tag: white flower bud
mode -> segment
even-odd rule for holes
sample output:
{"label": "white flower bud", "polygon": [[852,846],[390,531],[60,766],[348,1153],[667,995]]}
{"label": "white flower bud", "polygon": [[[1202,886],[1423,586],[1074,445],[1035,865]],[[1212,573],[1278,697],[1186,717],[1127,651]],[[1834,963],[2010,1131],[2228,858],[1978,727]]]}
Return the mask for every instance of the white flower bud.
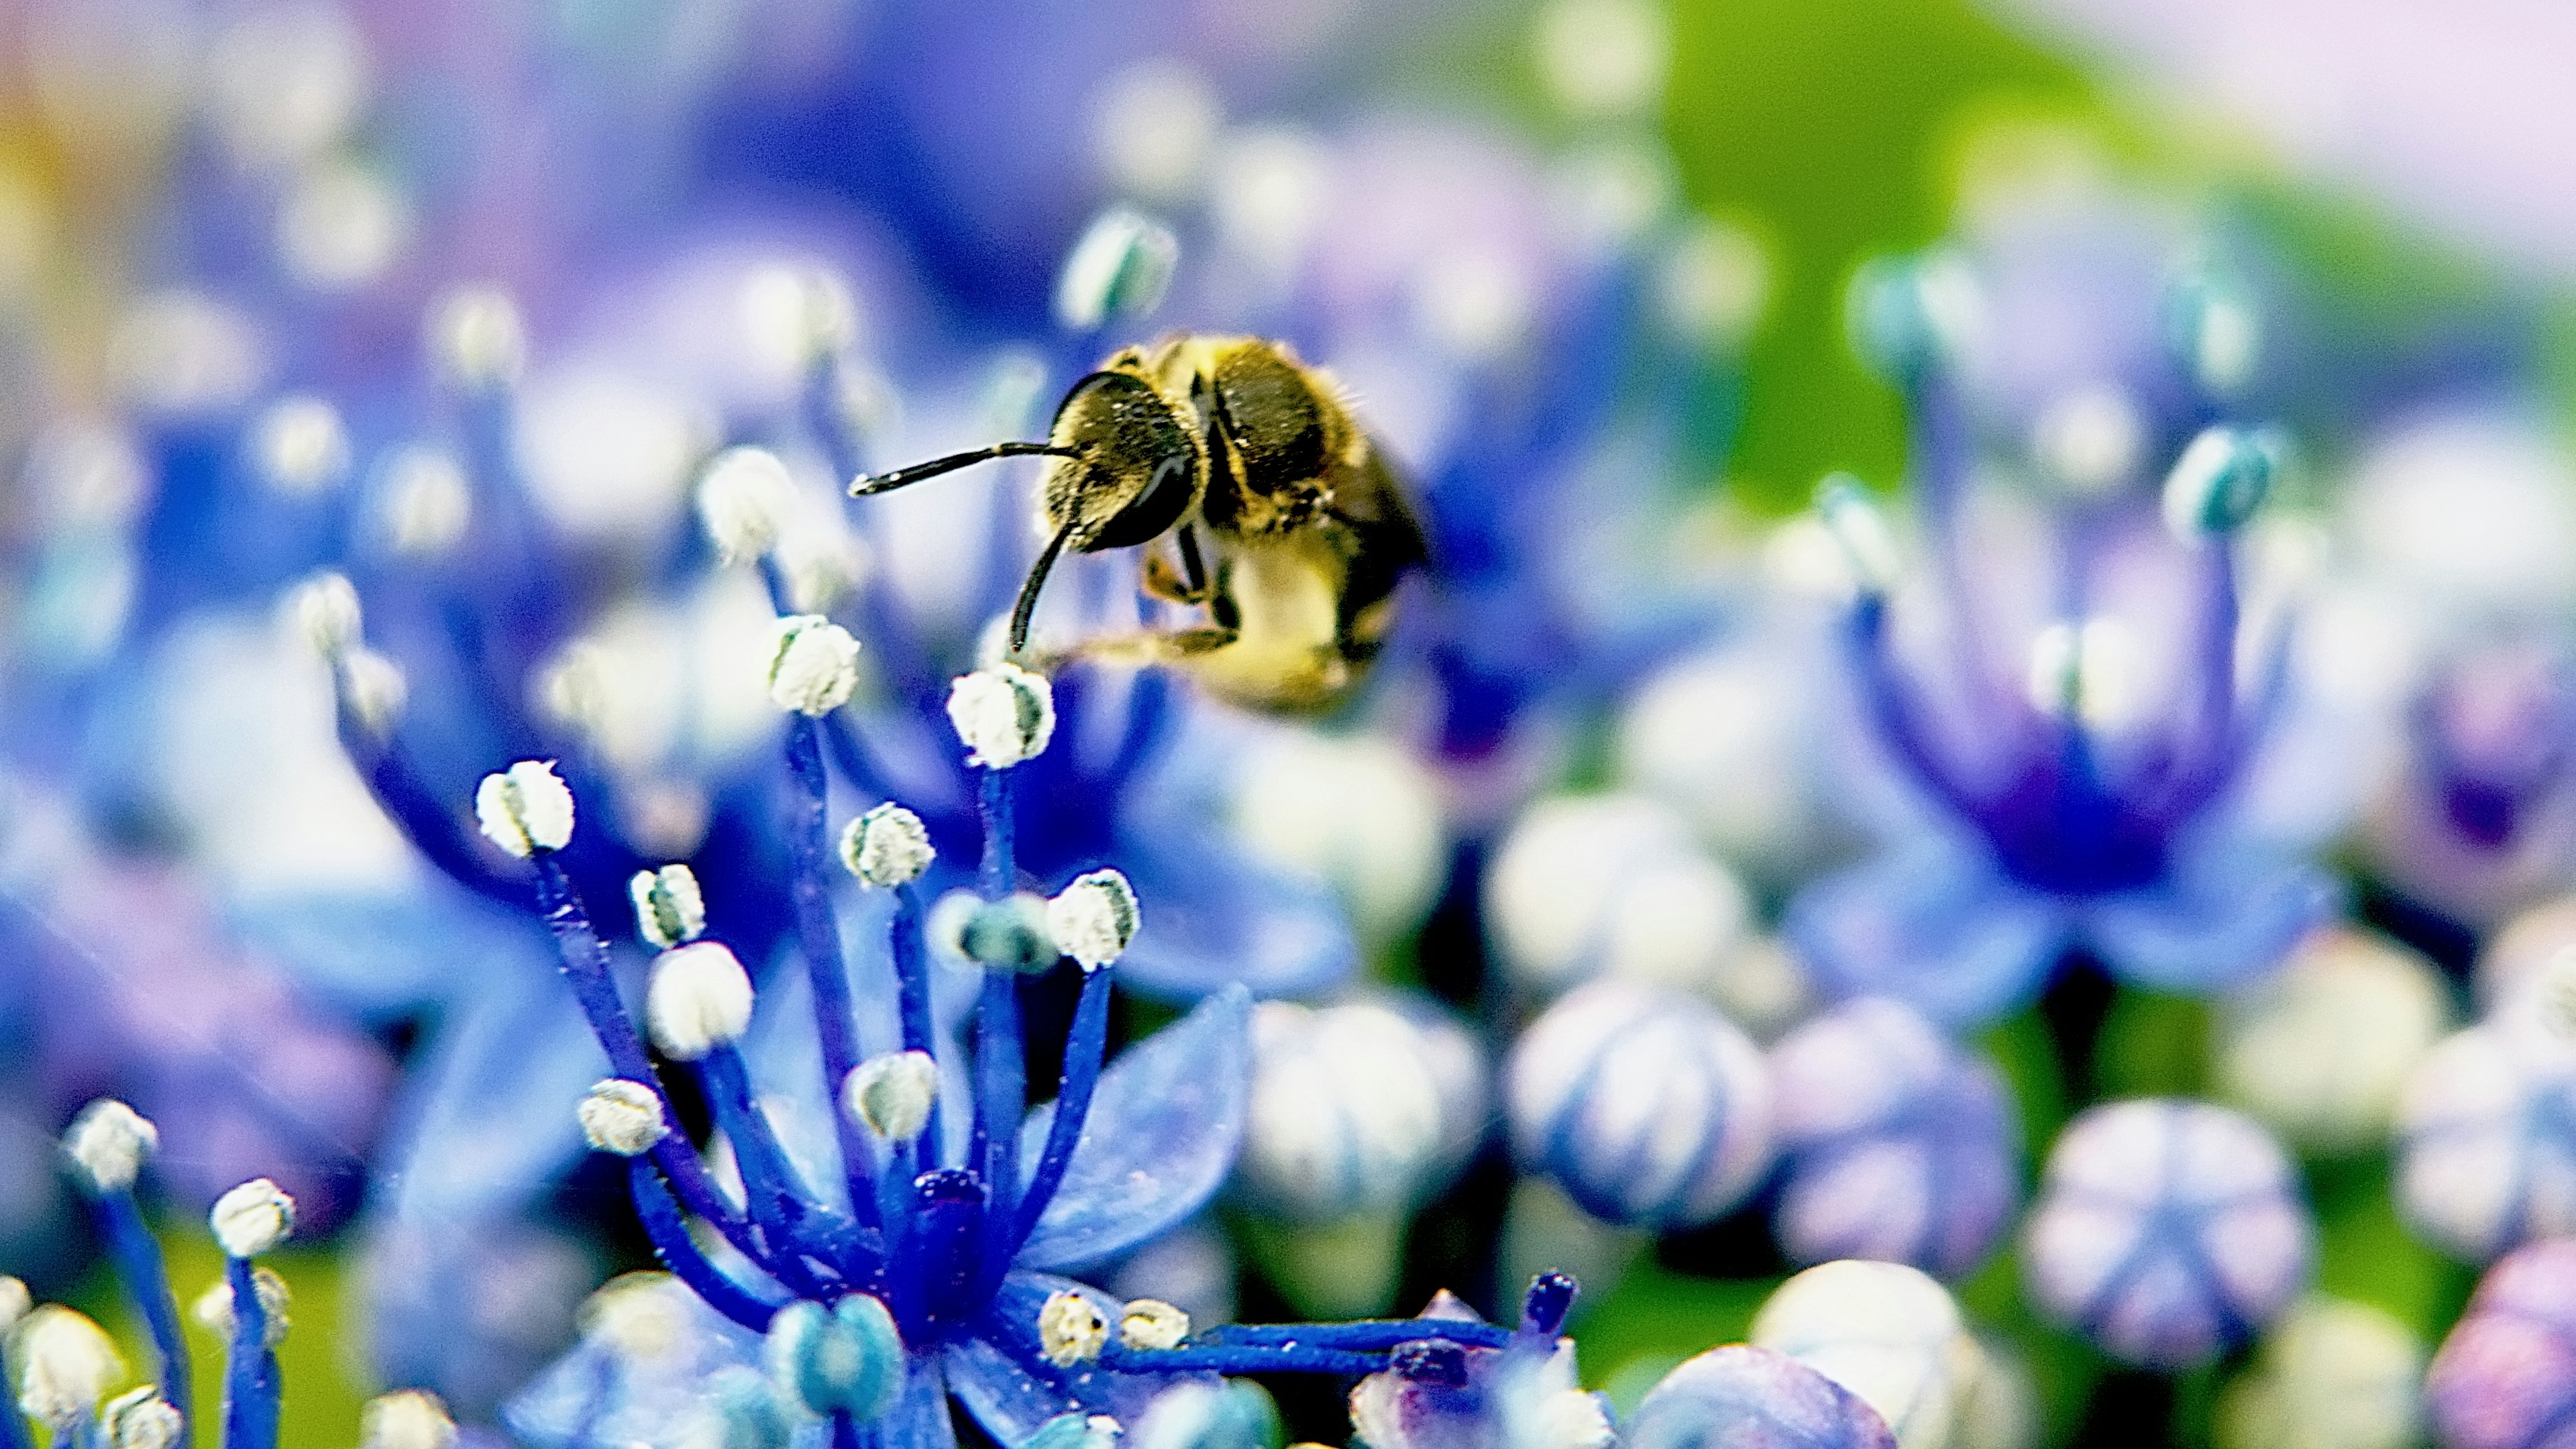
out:
{"label": "white flower bud", "polygon": [[840,841],[841,860],[850,873],[867,885],[882,889],[900,886],[919,879],[936,856],[924,825],[915,813],[890,801],[877,805],[850,822]]}
{"label": "white flower bud", "polygon": [[1080,1292],[1061,1290],[1051,1294],[1040,1310],[1038,1321],[1042,1353],[1049,1362],[1061,1368],[1096,1360],[1107,1342],[1109,1326],[1099,1308]]}
{"label": "white flower bud", "polygon": [[1241,1195],[1266,1213],[1311,1225],[1406,1210],[1435,1191],[1482,1137],[1488,1120],[1487,1073],[1473,1038],[1429,1004],[1392,996],[1313,1007],[1287,1002],[1262,1002],[1253,1016],[1253,1068],[1243,1144],[1235,1179]]}
{"label": "white flower bud", "polygon": [[349,714],[364,728],[379,739],[388,735],[399,721],[407,702],[407,681],[399,665],[382,654],[360,646],[349,651],[340,659],[339,688]]}
{"label": "white flower bud", "polygon": [[2345,928],[2326,928],[2307,936],[2277,970],[2225,998],[2215,1048],[2218,1083],[2225,1097],[2296,1146],[2322,1154],[2372,1150],[2386,1143],[2407,1081],[2445,1032],[2451,1008],[2447,986],[2429,962],[2387,939]]}
{"label": "white flower bud", "polygon": [[1122,873],[1106,869],[1083,874],[1047,903],[1046,911],[1047,932],[1063,953],[1074,958],[1088,973],[1114,963],[1132,940],[1140,924],[1138,901]]}
{"label": "white flower bud", "polygon": [[366,1403],[360,1418],[360,1449],[453,1449],[458,1437],[457,1427],[436,1394],[415,1389],[384,1394]]}
{"label": "white flower bud", "polygon": [[286,597],[285,611],[303,638],[325,659],[336,659],[359,642],[362,632],[362,611],[360,598],[349,578],[335,571],[324,571],[295,584]]}
{"label": "white flower bud", "polygon": [[1692,991],[1708,990],[1742,943],[1754,911],[1746,886],[1705,852],[1679,817],[1662,803],[1631,793],[1546,798],[1530,808],[1507,836],[1487,875],[1488,924],[1497,952],[1516,983],[1553,993],[1593,977],[1625,978]]}
{"label": "white flower bud", "polygon": [[819,615],[796,615],[779,619],[768,674],[770,697],[779,709],[818,718],[832,712],[848,701],[857,688],[859,643],[848,631]]}
{"label": "white flower bud", "polygon": [[1171,230],[1127,206],[1113,206],[1096,217],[1076,244],[1059,275],[1054,302],[1057,319],[1068,331],[1087,332],[1114,318],[1134,318],[1150,314],[1160,303],[1178,265],[1179,245]]}
{"label": "white flower bud", "polygon": [[63,1148],[95,1193],[121,1192],[131,1187],[143,1163],[158,1145],[157,1127],[121,1101],[100,1098],[82,1109],[63,1137]]}
{"label": "white flower bud", "polygon": [[258,1178],[240,1185],[221,1195],[210,1212],[209,1223],[218,1243],[229,1257],[241,1259],[255,1258],[273,1249],[291,1233],[294,1221],[294,1201],[270,1179]]}
{"label": "white flower bud", "polygon": [[47,1303],[28,1316],[18,1330],[12,1356],[20,1364],[19,1408],[61,1434],[92,1414],[108,1387],[123,1376],[126,1369],[107,1334],[93,1320],[69,1308]]}
{"label": "white flower bud", "polygon": [[877,1055],[853,1068],[843,1080],[841,1099],[844,1112],[890,1142],[909,1143],[922,1134],[938,1095],[939,1075],[934,1058],[925,1051],[908,1050]]}
{"label": "white flower bud", "polygon": [[969,747],[968,763],[992,769],[1008,769],[1044,752],[1056,726],[1051,686],[1045,677],[1005,661],[956,678],[947,703],[947,714],[962,743]]}
{"label": "white flower bud", "polygon": [[32,1297],[23,1281],[12,1276],[0,1275],[0,1337],[5,1337],[30,1310]]}
{"label": "white flower bud", "polygon": [[481,832],[504,851],[519,858],[529,858],[536,849],[560,850],[570,843],[574,822],[574,801],[568,788],[555,772],[552,761],[522,760],[501,772],[485,775],[477,790],[475,808]]}
{"label": "white flower bud", "polygon": [[757,561],[778,544],[783,524],[795,501],[794,484],[785,466],[774,453],[759,447],[737,446],[717,456],[706,469],[695,494],[698,514],[723,563],[736,564]]}
{"label": "white flower bud", "polygon": [[655,871],[638,871],[630,880],[630,893],[643,937],[657,948],[670,948],[696,939],[705,929],[705,910],[699,885],[689,865],[674,862]]}
{"label": "white flower bud", "polygon": [[505,292],[491,286],[468,286],[451,291],[435,302],[428,326],[428,345],[438,369],[454,384],[469,391],[481,391],[514,384],[524,370],[526,349],[525,329],[517,305]]}
{"label": "white flower bud", "polygon": [[[290,1303],[290,1294],[283,1280],[271,1270],[259,1266],[253,1270],[254,1289],[265,1321],[265,1345],[273,1348],[283,1341],[288,1332],[289,1322],[286,1311]],[[195,1319],[229,1344],[236,1329],[232,1291],[228,1281],[218,1278],[191,1306]]]}
{"label": "white flower bud", "polygon": [[184,1423],[181,1412],[162,1398],[158,1385],[143,1385],[109,1400],[98,1413],[105,1440],[114,1449],[169,1449],[180,1437]]}
{"label": "white flower bud", "polygon": [[1126,1348],[1144,1350],[1165,1350],[1175,1348],[1189,1337],[1192,1325],[1188,1314],[1171,1304],[1155,1299],[1140,1298],[1128,1301],[1121,1315],[1119,1333],[1121,1344]]}
{"label": "white flower bud", "polygon": [[613,1077],[596,1083],[577,1107],[577,1115],[586,1140],[593,1149],[627,1157],[642,1155],[667,1135],[669,1129],[658,1092],[644,1083]]}
{"label": "white flower bud", "polygon": [[719,941],[701,940],[666,951],[655,962],[647,992],[646,1015],[651,1039],[667,1056],[684,1061],[698,1060],[717,1047],[737,1041],[748,1030],[754,1003],[753,985],[734,954]]}
{"label": "white flower bud", "polygon": [[1898,1264],[1843,1260],[1805,1270],[1784,1282],[1758,1311],[1747,1337],[1752,1344],[1788,1355],[1825,1375],[1878,1411],[1903,1449],[1951,1444],[1964,1398],[1983,1369],[1983,1353],[1965,1329],[1954,1299],[1939,1283],[1917,1269]]}
{"label": "white flower bud", "polygon": [[253,426],[251,445],[254,462],[263,481],[278,493],[300,498],[318,494],[342,481],[350,465],[350,442],[338,411],[327,401],[307,394],[283,398],[264,412]]}
{"label": "white flower bud", "polygon": [[1839,473],[1829,476],[1819,488],[1815,506],[1816,513],[1839,548],[1857,589],[1865,595],[1882,595],[1891,590],[1902,572],[1901,557],[1885,513],[1854,477]]}

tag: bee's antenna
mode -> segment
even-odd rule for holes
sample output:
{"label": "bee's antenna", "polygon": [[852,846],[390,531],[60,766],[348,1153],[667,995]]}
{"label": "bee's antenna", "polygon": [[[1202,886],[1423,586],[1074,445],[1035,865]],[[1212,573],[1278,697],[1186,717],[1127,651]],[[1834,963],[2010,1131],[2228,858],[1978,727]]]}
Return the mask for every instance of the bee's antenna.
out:
{"label": "bee's antenna", "polygon": [[1042,585],[1070,538],[1075,525],[1069,523],[1053,535],[1033,564],[1020,592],[1012,615],[1009,634],[1009,654],[1016,657],[1024,649]]}
{"label": "bee's antenna", "polygon": [[1020,456],[1075,457],[1078,451],[1044,442],[1010,441],[926,461],[881,474],[863,474],[854,479],[848,491],[850,497],[865,497],[895,490],[937,475],[989,460]]}

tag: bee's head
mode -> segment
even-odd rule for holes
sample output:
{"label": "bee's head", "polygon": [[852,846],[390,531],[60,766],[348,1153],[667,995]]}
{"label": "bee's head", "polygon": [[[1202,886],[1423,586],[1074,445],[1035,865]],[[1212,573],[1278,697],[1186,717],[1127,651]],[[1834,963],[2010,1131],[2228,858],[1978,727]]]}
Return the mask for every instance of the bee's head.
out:
{"label": "bee's head", "polygon": [[1091,552],[1146,543],[1175,527],[1205,489],[1207,450],[1184,410],[1135,373],[1112,366],[1079,379],[1059,407],[1050,431],[1049,449],[1058,457],[1046,480],[1043,501],[1050,532],[1062,532],[1075,551]]}

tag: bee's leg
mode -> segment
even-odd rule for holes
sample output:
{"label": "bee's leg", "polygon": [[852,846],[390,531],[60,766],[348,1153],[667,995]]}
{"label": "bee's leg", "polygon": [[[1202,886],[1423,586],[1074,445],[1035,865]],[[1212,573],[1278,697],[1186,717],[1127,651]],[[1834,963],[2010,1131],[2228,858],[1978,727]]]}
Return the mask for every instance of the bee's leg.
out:
{"label": "bee's leg", "polygon": [[1084,641],[1065,651],[1065,656],[1130,667],[1174,664],[1223,648],[1236,640],[1237,631],[1215,628],[1190,628],[1164,631],[1142,631],[1107,635]]}
{"label": "bee's leg", "polygon": [[1181,566],[1177,573],[1159,552],[1148,552],[1143,569],[1143,586],[1149,595],[1168,602],[1186,605],[1203,605],[1210,599],[1210,585],[1194,529],[1183,523],[1172,534]]}

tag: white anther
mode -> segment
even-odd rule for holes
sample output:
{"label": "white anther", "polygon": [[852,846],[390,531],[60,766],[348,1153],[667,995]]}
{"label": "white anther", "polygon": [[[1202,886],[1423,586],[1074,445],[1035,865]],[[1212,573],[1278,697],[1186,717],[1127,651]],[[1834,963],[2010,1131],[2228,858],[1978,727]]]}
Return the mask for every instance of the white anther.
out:
{"label": "white anther", "polygon": [[[289,1326],[287,1311],[291,1296],[282,1278],[264,1266],[253,1269],[254,1290],[263,1314],[266,1346],[273,1348],[285,1339]],[[229,1282],[220,1278],[195,1300],[191,1311],[196,1320],[229,1344],[237,1329],[232,1291]]]}
{"label": "white anther", "polygon": [[574,824],[574,803],[569,789],[555,772],[552,761],[522,760],[502,771],[486,775],[479,784],[474,804],[481,833],[512,856],[527,858],[537,849],[561,850],[570,842]]}
{"label": "white anther", "polygon": [[493,286],[465,286],[446,293],[433,306],[427,326],[427,343],[434,362],[450,382],[471,392],[514,385],[526,367],[526,334],[518,306],[507,293]]}
{"label": "white anther", "polygon": [[655,947],[666,949],[694,940],[704,932],[706,918],[702,895],[693,871],[685,863],[672,863],[657,870],[639,871],[630,879],[630,894],[643,938]]}
{"label": "white anther", "polygon": [[125,1192],[133,1184],[141,1166],[158,1146],[157,1127],[120,1100],[102,1099],[90,1103],[78,1114],[63,1137],[63,1148],[96,1193]]}
{"label": "white anther", "polygon": [[253,425],[252,455],[262,479],[274,490],[292,497],[311,497],[340,482],[350,466],[350,442],[338,411],[327,401],[308,394],[285,397],[269,407]]}
{"label": "white anther", "polygon": [[2146,440],[2145,425],[2130,395],[2112,384],[2096,384],[2059,397],[2042,413],[2034,427],[2031,450],[2043,468],[2076,495],[2095,495],[2122,483],[2134,473]]}
{"label": "white anther", "polygon": [[1158,1300],[1141,1298],[1131,1300],[1124,1306],[1119,1325],[1120,1342],[1125,1348],[1143,1350],[1167,1350],[1177,1347],[1190,1336],[1191,1322],[1187,1313],[1172,1304]]}
{"label": "white anther", "polygon": [[32,1296],[23,1281],[13,1276],[0,1275],[0,1337],[5,1337],[28,1313],[32,1304]]}
{"label": "white anther", "polygon": [[1558,0],[1540,13],[1532,38],[1537,68],[1551,98],[1570,114],[1586,118],[1635,116],[1651,112],[1660,101],[1670,60],[1670,30],[1661,7],[1642,0]]}
{"label": "white anther", "polygon": [[597,1082],[577,1107],[577,1115],[587,1143],[595,1150],[626,1157],[638,1156],[648,1151],[669,1133],[660,1095],[649,1085],[628,1079],[612,1078]]}
{"label": "white anther", "polygon": [[718,1047],[738,1040],[748,1029],[755,999],[750,979],[733,953],[719,941],[701,940],[661,953],[654,965],[647,993],[646,1014],[651,1039],[667,1056],[684,1061],[699,1060]]}
{"label": "white anther", "polygon": [[409,445],[395,452],[383,465],[378,517],[380,530],[398,554],[414,558],[438,557],[461,541],[471,522],[473,509],[472,489],[460,465],[447,451],[426,445]]}
{"label": "white anther", "polygon": [[771,700],[781,709],[819,718],[844,705],[857,690],[859,643],[847,630],[817,614],[782,617],[777,626],[768,677]]}
{"label": "white anther", "polygon": [[762,266],[745,279],[740,299],[741,317],[757,363],[772,377],[793,380],[820,360],[849,349],[857,334],[857,306],[848,287],[839,277],[818,266],[781,263]]}
{"label": "white anther", "polygon": [[1043,1357],[1061,1369],[1098,1359],[1107,1341],[1110,1327],[1100,1310],[1084,1295],[1070,1290],[1058,1290],[1045,1301],[1037,1318]]}
{"label": "white anther", "polygon": [[1125,876],[1114,870],[1105,869],[1082,874],[1046,904],[1046,929],[1060,951],[1078,961],[1086,971],[1095,971],[1115,962],[1131,942],[1141,921],[1137,899]]}
{"label": "white anther", "polygon": [[147,1384],[120,1394],[101,1407],[98,1416],[107,1443],[114,1449],[167,1449],[179,1439],[185,1422],[179,1410],[162,1398],[159,1386]]}
{"label": "white anther", "polygon": [[938,1095],[939,1073],[933,1057],[926,1051],[906,1050],[873,1056],[850,1071],[842,1083],[841,1102],[844,1112],[889,1142],[910,1143],[923,1132]]}
{"label": "white anther", "polygon": [[305,169],[279,209],[273,235],[286,270],[300,282],[317,290],[339,292],[358,286],[381,276],[401,250],[411,225],[402,194],[374,169],[350,161],[336,160]]}
{"label": "white anther", "polygon": [[360,1418],[360,1449],[452,1449],[458,1438],[457,1428],[437,1394],[415,1389],[392,1392],[375,1398],[363,1407]]}
{"label": "white anther", "polygon": [[1885,513],[1850,474],[1831,474],[1819,488],[1815,511],[1841,552],[1857,589],[1865,594],[1882,595],[1892,589],[1901,571],[1901,557]]}
{"label": "white anther", "polygon": [[304,639],[325,659],[336,659],[360,641],[363,624],[361,601],[353,583],[342,573],[327,570],[301,581],[288,592],[285,610]]}
{"label": "white anther", "polygon": [[2164,520],[2174,535],[2187,540],[2207,535],[2229,533],[2243,526],[2267,498],[2280,464],[2281,443],[2278,435],[2267,430],[2249,432],[2221,425],[2205,429],[2184,449],[2167,478],[2161,500]]}
{"label": "white anther", "polygon": [[890,801],[877,805],[851,821],[839,842],[844,868],[867,885],[881,889],[901,886],[921,878],[936,856],[923,822],[911,811]]}
{"label": "white anther", "polygon": [[1702,217],[1693,219],[1672,247],[1659,270],[1656,287],[1660,314],[1674,334],[1703,348],[1727,347],[1741,340],[1760,317],[1769,295],[1770,267],[1760,243],[1742,229]]}
{"label": "white anther", "polygon": [[772,554],[782,575],[789,607],[814,614],[828,610],[855,593],[868,574],[871,559],[862,541],[836,526],[819,526],[810,520],[782,535]]}
{"label": "white anther", "polygon": [[350,650],[340,661],[339,689],[349,712],[363,728],[378,739],[386,737],[399,720],[407,703],[407,681],[399,665],[381,653],[361,647]]}
{"label": "white anther", "polygon": [[1059,276],[1054,302],[1057,321],[1068,330],[1087,333],[1114,318],[1138,318],[1152,313],[1168,288],[1179,261],[1179,243],[1167,227],[1126,206],[1113,206],[1096,218],[1074,247]]}
{"label": "white anther", "polygon": [[1092,153],[1102,172],[1116,190],[1159,202],[1183,200],[1206,168],[1223,123],[1221,100],[1207,78],[1193,67],[1158,56],[1137,62],[1111,75],[1092,106]]}
{"label": "white anther", "polygon": [[642,1271],[618,1275],[592,1294],[580,1310],[584,1336],[602,1341],[626,1360],[661,1360],[689,1343],[700,1302],[690,1290],[669,1273]]}
{"label": "white anther", "polygon": [[209,1214],[210,1227],[219,1245],[230,1258],[242,1259],[254,1258],[272,1250],[293,1231],[294,1203],[271,1179],[257,1178],[235,1187],[219,1197]]}
{"label": "white anther", "polygon": [[795,501],[794,484],[785,466],[774,453],[760,447],[738,446],[719,454],[706,469],[696,491],[697,514],[724,563],[735,564],[758,560],[778,544],[783,524]]}
{"label": "white anther", "polygon": [[1051,685],[1045,677],[1005,661],[956,678],[945,707],[952,726],[969,751],[968,763],[992,769],[1011,768],[1044,752],[1056,727]]}
{"label": "white anther", "polygon": [[90,1415],[109,1386],[124,1375],[125,1368],[107,1334],[92,1320],[74,1310],[49,1303],[29,1314],[16,1333],[13,1355],[20,1367],[20,1409],[62,1434]]}
{"label": "white anther", "polygon": [[2096,728],[2113,728],[2135,719],[2142,705],[2136,644],[2126,627],[2114,619],[2094,618],[2075,624],[2062,621],[2045,626],[2033,641],[2027,685],[2028,696],[2034,708]]}

